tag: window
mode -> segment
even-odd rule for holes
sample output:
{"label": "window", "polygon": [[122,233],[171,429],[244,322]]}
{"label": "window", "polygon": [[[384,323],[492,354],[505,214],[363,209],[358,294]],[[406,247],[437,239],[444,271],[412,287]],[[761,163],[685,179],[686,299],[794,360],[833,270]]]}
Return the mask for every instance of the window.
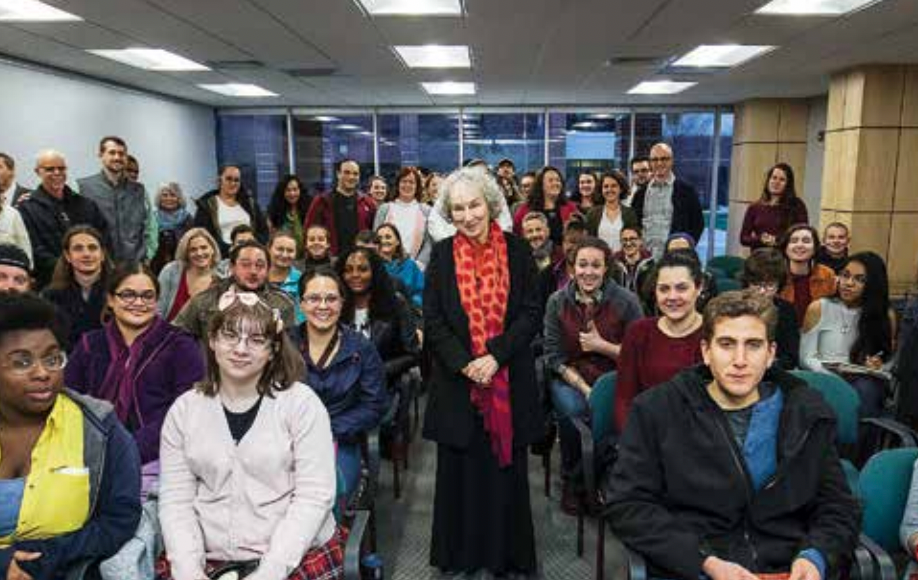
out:
{"label": "window", "polygon": [[482,159],[493,167],[502,159],[507,158],[513,161],[517,175],[541,168],[544,163],[544,113],[464,113],[462,121],[463,135],[463,160]]}
{"label": "window", "polygon": [[455,169],[459,162],[458,114],[427,114],[410,113],[406,114],[379,114],[378,119],[379,141],[379,173],[391,183],[401,167],[408,166],[422,167],[426,170],[447,173]]}
{"label": "window", "polygon": [[361,180],[365,179],[374,173],[374,140],[372,115],[368,113],[356,115],[297,115],[293,117],[294,148],[296,173],[303,180],[311,194],[330,191],[334,184],[336,164],[347,157],[358,162],[361,168]]}
{"label": "window", "polygon": [[220,114],[217,118],[217,153],[218,165],[235,164],[239,166],[242,175],[243,187],[254,193],[261,207],[266,207],[277,183],[283,175],[289,172],[287,152],[287,140],[286,119],[285,115],[244,115]]}
{"label": "window", "polygon": [[596,113],[579,112],[577,113],[550,113],[549,118],[549,164],[561,170],[566,179],[566,189],[570,192],[576,192],[579,174],[586,172],[601,173],[614,169],[627,170],[630,145],[630,114]]}

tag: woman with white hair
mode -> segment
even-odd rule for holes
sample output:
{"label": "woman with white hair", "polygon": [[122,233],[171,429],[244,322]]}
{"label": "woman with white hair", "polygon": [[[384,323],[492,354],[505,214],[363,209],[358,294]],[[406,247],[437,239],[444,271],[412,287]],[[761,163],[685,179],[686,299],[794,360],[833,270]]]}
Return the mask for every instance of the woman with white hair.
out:
{"label": "woman with white hair", "polygon": [[179,184],[174,182],[160,184],[155,199],[155,217],[157,225],[158,237],[157,251],[151,263],[151,268],[157,275],[164,265],[173,260],[178,243],[186,231],[192,227],[193,217],[187,210],[185,197]]}
{"label": "woman with white hair", "polygon": [[541,325],[535,265],[525,242],[501,230],[497,222],[503,196],[493,177],[478,169],[468,168],[453,172],[441,185],[442,214],[456,229],[455,235],[434,245],[427,271],[424,295],[424,335],[433,357],[423,436],[438,443],[438,455],[430,563],[445,572],[471,572],[484,569],[494,574],[530,574],[536,571],[535,546],[527,476],[527,446],[541,438],[543,419],[535,383],[534,357],[530,345]]}

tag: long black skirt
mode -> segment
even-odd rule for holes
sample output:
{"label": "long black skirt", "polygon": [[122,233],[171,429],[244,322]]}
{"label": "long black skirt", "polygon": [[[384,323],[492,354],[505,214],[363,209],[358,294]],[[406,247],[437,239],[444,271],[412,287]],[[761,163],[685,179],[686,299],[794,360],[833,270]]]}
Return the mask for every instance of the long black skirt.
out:
{"label": "long black skirt", "polygon": [[489,439],[479,419],[467,450],[439,444],[430,559],[432,565],[444,571],[469,572],[484,569],[496,574],[513,573],[531,574],[536,572],[535,542],[529,495],[526,447],[514,451],[512,466],[500,468],[490,446]]}

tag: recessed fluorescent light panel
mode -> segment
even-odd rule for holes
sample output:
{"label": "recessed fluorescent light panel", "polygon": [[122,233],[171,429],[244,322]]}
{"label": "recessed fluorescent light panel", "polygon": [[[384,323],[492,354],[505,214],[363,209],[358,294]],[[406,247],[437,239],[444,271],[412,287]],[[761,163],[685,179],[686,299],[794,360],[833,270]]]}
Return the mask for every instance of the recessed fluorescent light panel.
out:
{"label": "recessed fluorescent light panel", "polygon": [[398,46],[392,47],[409,68],[471,68],[470,52],[468,46],[428,45],[418,46]]}
{"label": "recessed fluorescent light panel", "polygon": [[277,97],[278,95],[257,85],[240,83],[229,83],[225,84],[199,84],[198,86],[203,89],[231,97],[244,97],[248,98],[269,97]]}
{"label": "recessed fluorescent light panel", "polygon": [[462,16],[461,0],[357,0],[367,14],[378,16]]}
{"label": "recessed fluorescent light panel", "polygon": [[772,0],[754,12],[761,14],[810,16],[815,15],[836,16],[864,8],[882,0]]}
{"label": "recessed fluorescent light panel", "polygon": [[162,49],[129,48],[121,50],[87,50],[92,54],[145,70],[160,71],[203,71],[210,70],[207,66]]}
{"label": "recessed fluorescent light panel", "polygon": [[81,17],[64,11],[37,0],[0,0],[0,21],[11,22],[41,22],[64,21],[82,21]]}
{"label": "recessed fluorescent light panel", "polygon": [[671,64],[675,67],[722,68],[735,67],[763,54],[774,50],[775,46],[759,45],[746,45],[725,44],[721,45],[700,45]]}
{"label": "recessed fluorescent light panel", "polygon": [[674,94],[679,93],[697,84],[696,82],[687,82],[662,80],[660,81],[645,81],[640,83],[628,91],[628,94],[646,94],[650,95],[669,94]]}
{"label": "recessed fluorescent light panel", "polygon": [[471,82],[424,82],[420,84],[429,95],[472,95],[476,94],[476,90],[475,83]]}

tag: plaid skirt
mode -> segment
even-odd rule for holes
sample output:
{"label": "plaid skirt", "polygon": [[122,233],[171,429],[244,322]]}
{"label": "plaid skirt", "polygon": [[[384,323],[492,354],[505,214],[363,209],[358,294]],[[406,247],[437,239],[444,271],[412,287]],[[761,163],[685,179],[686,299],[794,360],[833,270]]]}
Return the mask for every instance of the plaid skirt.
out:
{"label": "plaid skirt", "polygon": [[[287,578],[287,580],[341,580],[345,577],[343,567],[345,547],[348,530],[339,526],[330,540],[323,545],[309,550],[304,556],[300,563]],[[156,563],[156,580],[173,580],[167,555],[162,553]],[[205,573],[209,576],[215,571],[227,564],[227,562],[214,560],[208,560],[205,565]]]}

